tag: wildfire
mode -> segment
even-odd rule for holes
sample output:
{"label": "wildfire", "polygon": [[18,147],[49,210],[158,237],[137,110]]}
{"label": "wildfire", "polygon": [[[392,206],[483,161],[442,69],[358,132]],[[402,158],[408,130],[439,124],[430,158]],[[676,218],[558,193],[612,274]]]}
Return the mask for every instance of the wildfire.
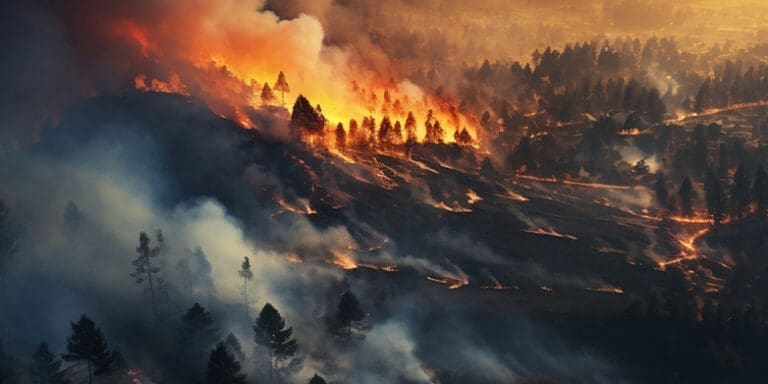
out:
{"label": "wildfire", "polygon": [[625,292],[619,287],[618,287],[610,285],[605,285],[607,286],[603,286],[594,288],[586,288],[587,291],[596,292],[607,293],[618,294],[622,294]]}
{"label": "wildfire", "polygon": [[484,200],[483,199],[483,198],[479,196],[476,192],[471,189],[469,189],[466,194],[467,198],[468,198],[467,203],[471,205],[475,204],[476,202]]}
{"label": "wildfire", "polygon": [[469,284],[469,280],[464,277],[455,277],[437,276],[433,276],[429,275],[425,277],[427,280],[438,283],[447,285],[449,289],[456,289]]}
{"label": "wildfire", "polygon": [[302,215],[313,215],[317,213],[314,209],[313,210],[306,200],[303,207],[294,206],[288,203],[282,198],[278,198],[274,200],[282,208],[272,214],[272,217],[276,216],[284,212],[290,212]]}
{"label": "wildfire", "polygon": [[571,240],[577,240],[577,237],[567,234],[560,233],[555,230],[551,228],[546,228],[540,227],[535,229],[530,229],[524,230],[524,232],[538,235],[549,236],[568,239]]}

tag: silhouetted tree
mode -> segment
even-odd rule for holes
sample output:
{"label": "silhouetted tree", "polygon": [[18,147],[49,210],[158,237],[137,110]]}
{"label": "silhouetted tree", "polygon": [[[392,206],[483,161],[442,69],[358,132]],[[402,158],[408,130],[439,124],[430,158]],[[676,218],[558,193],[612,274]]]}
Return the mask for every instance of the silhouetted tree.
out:
{"label": "silhouetted tree", "polygon": [[181,326],[178,332],[177,337],[181,345],[198,357],[203,356],[203,353],[209,349],[215,343],[218,338],[218,330],[215,326],[213,319],[210,313],[197,302],[183,315]]}
{"label": "silhouetted tree", "polygon": [[223,343],[219,343],[211,353],[209,358],[206,379],[206,384],[245,384],[246,375],[242,373],[240,364],[227,349]]}
{"label": "silhouetted tree", "polygon": [[309,384],[326,384],[326,382],[322,377],[317,374],[316,374],[310,379]]}
{"label": "silhouetted tree", "polygon": [[329,329],[332,334],[342,338],[342,339],[349,340],[352,336],[352,332],[353,324],[360,322],[365,319],[366,314],[360,306],[358,298],[351,291],[347,290],[340,297],[338,306],[333,318],[331,319]]}
{"label": "silhouetted tree", "polygon": [[346,145],[346,136],[347,136],[342,123],[340,122],[339,122],[336,127],[335,134],[335,142],[336,148],[343,149]]}
{"label": "silhouetted tree", "polygon": [[0,288],[2,288],[2,296],[4,304],[6,292],[5,276],[9,261],[18,250],[18,243],[20,236],[20,228],[10,214],[10,210],[5,204],[3,200],[0,200]]}
{"label": "silhouetted tree", "polygon": [[61,356],[65,361],[76,362],[85,362],[87,368],[89,384],[93,382],[93,376],[102,374],[108,372],[116,360],[115,355],[109,351],[107,343],[101,331],[90,318],[83,314],[77,323],[71,323],[72,335],[67,338],[67,352]]}
{"label": "silhouetted tree", "polygon": [[158,320],[156,285],[161,278],[156,275],[160,272],[160,268],[152,266],[152,259],[160,256],[160,249],[157,247],[150,247],[150,237],[144,232],[140,232],[139,239],[139,246],[135,249],[139,256],[131,263],[136,267],[135,271],[129,275],[134,277],[137,284],[141,284],[145,281],[148,281],[151,298],[151,306],[153,314],[155,320]]}
{"label": "silhouetted tree", "polygon": [[257,320],[256,324],[253,328],[255,333],[255,340],[257,344],[267,349],[270,359],[270,380],[274,383],[274,372],[277,367],[277,363],[293,355],[296,351],[298,346],[295,339],[291,339],[292,331],[292,327],[285,328],[285,321],[276,309],[270,303],[266,303],[262,309]]}
{"label": "silhouetted tree", "polygon": [[247,317],[249,314],[248,288],[248,282],[253,279],[253,275],[249,258],[246,256],[241,264],[241,268],[238,272],[239,276],[243,279],[242,293],[244,301],[244,309]]}
{"label": "silhouetted tree", "polygon": [[241,362],[245,360],[245,355],[242,349],[242,345],[238,339],[233,333],[229,333],[227,337],[224,341],[224,344],[237,360]]}
{"label": "silhouetted tree", "polygon": [[262,103],[262,105],[271,105],[276,101],[276,97],[273,92],[268,83],[266,81],[263,85],[260,96]]}
{"label": "silhouetted tree", "polygon": [[665,209],[670,209],[669,198],[669,192],[667,187],[667,183],[665,175],[659,171],[655,186],[655,191],[656,199],[659,205],[660,206]]}
{"label": "silhouetted tree", "polygon": [[693,212],[693,201],[694,195],[693,186],[690,178],[686,176],[680,186],[678,192],[678,196],[680,204],[681,213],[684,215],[691,215]]}
{"label": "silhouetted tree", "polygon": [[709,214],[713,216],[715,231],[726,214],[725,201],[721,184],[719,179],[712,166],[710,166],[707,172],[705,182],[705,189],[707,208]]}
{"label": "silhouetted tree", "polygon": [[32,383],[37,384],[66,384],[70,381],[65,377],[65,373],[61,369],[62,363],[49,349],[47,343],[41,343],[32,356],[33,363],[31,367],[31,373]]}
{"label": "silhouetted tree", "polygon": [[408,112],[408,114],[405,121],[405,125],[406,139],[410,141],[416,140],[416,121],[414,116],[412,112]]}
{"label": "silhouetted tree", "polygon": [[738,218],[740,231],[743,226],[743,219],[747,212],[747,209],[751,201],[751,197],[750,193],[751,183],[750,177],[743,164],[740,164],[733,176],[732,195],[734,212],[736,217]]}
{"label": "silhouetted tree", "polygon": [[290,128],[296,132],[300,129],[303,129],[311,133],[321,133],[325,123],[325,118],[318,112],[316,108],[312,107],[308,99],[306,99],[303,95],[299,95],[294,104],[290,122],[289,124]]}
{"label": "silhouetted tree", "polygon": [[285,104],[285,99],[284,97],[285,93],[289,93],[290,92],[290,88],[285,78],[284,72],[280,71],[277,79],[273,87],[275,91],[277,91],[281,92],[283,107]]}

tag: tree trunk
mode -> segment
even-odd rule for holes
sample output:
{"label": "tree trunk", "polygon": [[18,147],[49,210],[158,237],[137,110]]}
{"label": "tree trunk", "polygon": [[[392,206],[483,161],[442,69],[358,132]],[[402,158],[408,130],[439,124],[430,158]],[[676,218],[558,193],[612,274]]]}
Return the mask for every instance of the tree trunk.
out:
{"label": "tree trunk", "polygon": [[247,280],[248,279],[244,278],[244,285],[243,289],[244,301],[244,309],[247,317],[249,318],[249,309],[247,293]]}
{"label": "tree trunk", "polygon": [[88,383],[91,384],[92,384],[92,374],[91,363],[88,359],[86,362],[87,363],[88,379]]}
{"label": "tree trunk", "polygon": [[150,288],[152,303],[152,308],[155,321],[158,321],[158,316],[156,304],[155,290],[154,289],[153,275],[150,262],[149,255],[147,255],[146,262],[147,268],[147,272]]}
{"label": "tree trunk", "polygon": [[270,384],[274,384],[274,372],[276,360],[275,362],[274,352],[270,352],[270,370],[269,374],[270,378]]}

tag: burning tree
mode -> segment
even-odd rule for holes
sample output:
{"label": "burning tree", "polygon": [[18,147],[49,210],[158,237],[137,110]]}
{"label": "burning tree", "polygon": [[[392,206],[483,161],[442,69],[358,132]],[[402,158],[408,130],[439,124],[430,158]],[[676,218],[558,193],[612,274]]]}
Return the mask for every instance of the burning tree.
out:
{"label": "burning tree", "polygon": [[35,384],[68,384],[69,382],[65,376],[65,372],[61,370],[62,363],[49,349],[47,343],[41,343],[35,352],[32,356],[33,363],[31,370],[32,382]]}
{"label": "burning tree", "polygon": [[277,79],[273,87],[275,91],[277,91],[281,92],[282,102],[283,107],[285,104],[285,99],[284,97],[285,93],[289,93],[290,91],[289,85],[286,80],[283,71],[280,71]]}
{"label": "burning tree", "polygon": [[266,106],[271,105],[276,101],[276,97],[272,90],[267,82],[265,82],[262,88],[260,96],[261,97],[262,105]]}
{"label": "burning tree", "polygon": [[218,343],[215,349],[211,352],[208,364],[208,369],[206,377],[206,384],[245,384],[246,375],[242,373],[240,364],[228,350],[223,343]]}
{"label": "burning tree", "polygon": [[240,270],[238,272],[239,276],[243,279],[242,293],[244,301],[244,309],[247,317],[249,314],[248,287],[247,283],[253,279],[253,275],[249,258],[246,256],[243,260]]}
{"label": "burning tree", "polygon": [[158,320],[156,289],[155,283],[162,284],[162,279],[157,276],[161,269],[152,266],[151,259],[160,256],[160,248],[156,247],[150,248],[150,237],[144,232],[140,232],[139,241],[139,246],[135,249],[139,255],[132,263],[136,268],[135,272],[129,275],[135,278],[137,284],[141,284],[145,281],[149,281],[149,289],[151,296],[151,302],[154,319]]}
{"label": "burning tree", "polygon": [[343,125],[340,121],[337,125],[335,132],[335,144],[337,148],[344,148],[346,145],[346,133],[344,129]]}
{"label": "burning tree", "polygon": [[409,111],[405,121],[405,125],[406,139],[408,141],[416,141],[416,121],[413,113]]}
{"label": "burning tree", "polygon": [[270,382],[274,382],[274,372],[277,367],[278,362],[292,356],[296,351],[298,347],[296,340],[290,338],[292,334],[292,327],[285,328],[285,321],[276,309],[268,302],[262,309],[257,320],[256,324],[253,328],[255,333],[255,340],[257,344],[267,349],[270,359]]}
{"label": "burning tree", "polygon": [[63,354],[62,358],[66,361],[81,362],[85,362],[87,369],[89,384],[93,382],[93,376],[108,373],[114,364],[118,361],[119,354],[114,351],[110,352],[101,330],[96,326],[94,321],[89,318],[83,314],[77,323],[71,323],[72,335],[67,338],[67,353]]}

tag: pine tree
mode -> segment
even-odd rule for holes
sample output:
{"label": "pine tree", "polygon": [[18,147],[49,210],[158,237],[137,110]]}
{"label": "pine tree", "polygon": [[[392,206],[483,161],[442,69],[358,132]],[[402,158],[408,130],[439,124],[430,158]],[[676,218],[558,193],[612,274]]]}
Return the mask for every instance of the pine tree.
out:
{"label": "pine tree", "polygon": [[182,316],[182,323],[177,335],[179,343],[196,357],[202,357],[204,352],[208,350],[215,343],[218,338],[218,330],[215,326],[213,319],[210,313],[203,308],[200,304],[196,303]]}
{"label": "pine tree", "polygon": [[241,265],[241,268],[238,272],[239,276],[243,279],[242,293],[244,301],[244,309],[247,317],[249,314],[248,288],[248,282],[253,279],[253,275],[249,258],[245,256]]}
{"label": "pine tree", "polygon": [[289,93],[290,92],[290,88],[285,78],[284,72],[280,71],[277,79],[276,82],[273,87],[274,90],[277,91],[281,92],[282,98],[282,104],[284,107],[285,103],[285,96],[284,98],[285,93]]}
{"label": "pine tree", "polygon": [[285,328],[285,321],[276,309],[270,303],[266,303],[262,309],[257,320],[256,324],[253,328],[255,333],[255,340],[257,344],[267,349],[270,357],[270,381],[274,383],[274,372],[278,362],[292,356],[296,351],[298,347],[296,340],[290,338],[292,334],[292,327]]}
{"label": "pine tree", "polygon": [[353,323],[359,322],[365,319],[366,313],[361,309],[358,298],[351,291],[347,290],[340,297],[338,306],[335,314],[330,324],[330,329],[331,333],[342,338],[347,340],[352,337],[352,327]]}
{"label": "pine tree", "polygon": [[317,374],[316,374],[310,379],[309,384],[326,384],[326,382],[322,377]]}
{"label": "pine tree", "polygon": [[169,366],[170,371],[166,374],[179,382],[193,382],[205,376],[205,363],[209,352],[219,339],[218,330],[210,313],[196,302],[182,317],[182,321],[176,335],[176,340],[178,353],[174,358],[173,364]]}
{"label": "pine tree", "polygon": [[32,356],[33,364],[31,368],[31,373],[32,383],[37,384],[66,384],[70,381],[65,377],[65,373],[61,369],[62,363],[49,349],[47,343],[41,343],[35,352]]}
{"label": "pine tree", "polygon": [[101,331],[90,318],[83,314],[77,323],[71,323],[72,335],[67,338],[67,352],[61,356],[65,361],[76,362],[85,362],[87,367],[88,379],[89,384],[93,382],[93,376],[107,372],[115,361],[115,356],[109,352],[107,343]]}
{"label": "pine tree", "polygon": [[152,266],[152,259],[158,257],[161,250],[157,247],[150,248],[150,237],[144,232],[140,232],[139,239],[139,245],[136,249],[138,256],[132,263],[137,270],[129,275],[134,277],[137,284],[141,284],[147,280],[149,284],[149,289],[151,296],[151,308],[155,320],[158,320],[157,300],[156,291],[156,285],[159,278],[157,275],[161,269]]}
{"label": "pine tree", "polygon": [[206,379],[206,384],[245,384],[246,375],[242,373],[240,364],[227,349],[223,343],[218,343],[215,349],[211,352],[208,364],[208,369]]}
{"label": "pine tree", "polygon": [[260,96],[261,97],[262,105],[268,106],[273,104],[276,100],[276,96],[274,94],[272,90],[267,82],[265,82],[262,88]]}
{"label": "pine tree", "polygon": [[346,133],[344,129],[343,125],[340,121],[337,125],[335,132],[335,142],[336,148],[341,149],[343,149],[346,145]]}
{"label": "pine tree", "polygon": [[224,344],[237,360],[241,362],[245,360],[245,355],[242,349],[242,346],[239,340],[233,333],[229,333],[227,337],[224,341]]}

